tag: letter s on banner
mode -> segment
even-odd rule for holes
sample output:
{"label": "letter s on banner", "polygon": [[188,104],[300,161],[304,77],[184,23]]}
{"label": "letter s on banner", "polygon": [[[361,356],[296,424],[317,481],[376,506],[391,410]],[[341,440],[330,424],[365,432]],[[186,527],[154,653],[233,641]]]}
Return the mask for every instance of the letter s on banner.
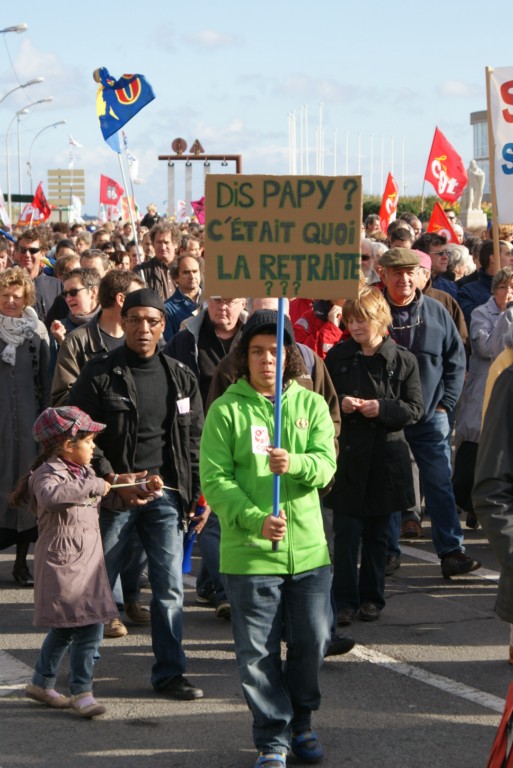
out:
{"label": "letter s on banner", "polygon": [[494,163],[495,175],[495,188],[497,200],[497,216],[499,224],[510,223],[513,219],[513,66],[504,68],[496,68],[489,71],[490,85],[490,105],[489,105],[495,151],[495,156],[489,160]]}

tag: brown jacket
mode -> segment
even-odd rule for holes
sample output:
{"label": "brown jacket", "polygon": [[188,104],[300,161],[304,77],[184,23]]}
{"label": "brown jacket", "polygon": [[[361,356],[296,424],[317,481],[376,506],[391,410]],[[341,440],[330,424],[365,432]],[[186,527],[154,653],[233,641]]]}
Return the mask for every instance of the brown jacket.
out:
{"label": "brown jacket", "polygon": [[54,457],[36,469],[30,477],[29,488],[32,498],[31,510],[37,517],[39,536],[36,544],[34,560],[35,574],[35,606],[34,625],[41,627],[76,627],[108,621],[118,616],[118,611],[114,603],[106,571],[100,534],[98,512],[101,496],[105,490],[105,481],[95,475],[91,467],[87,467],[84,476],[77,478],[60,458]]}

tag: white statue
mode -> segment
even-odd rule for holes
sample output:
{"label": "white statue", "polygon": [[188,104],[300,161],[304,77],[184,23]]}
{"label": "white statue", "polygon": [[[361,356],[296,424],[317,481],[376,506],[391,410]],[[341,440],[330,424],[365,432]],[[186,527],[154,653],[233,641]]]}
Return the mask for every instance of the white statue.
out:
{"label": "white statue", "polygon": [[463,213],[477,212],[482,213],[481,206],[484,188],[485,178],[485,173],[478,165],[475,159],[472,159],[467,170],[468,182],[466,187],[460,199],[460,212]]}

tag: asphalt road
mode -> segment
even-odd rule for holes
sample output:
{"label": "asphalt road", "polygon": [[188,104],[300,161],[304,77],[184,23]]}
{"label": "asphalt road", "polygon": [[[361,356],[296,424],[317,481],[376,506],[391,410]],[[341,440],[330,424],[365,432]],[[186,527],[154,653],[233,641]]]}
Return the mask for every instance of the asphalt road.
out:
{"label": "asphalt road", "polygon": [[[349,655],[328,659],[322,671],[323,704],[313,721],[325,747],[324,768],[438,768],[485,768],[513,671],[507,663],[509,627],[495,617],[493,610],[498,567],[480,530],[465,533],[468,553],[482,560],[485,569],[452,581],[443,580],[429,538],[405,545],[401,568],[387,580],[387,605],[378,623],[355,622],[348,631],[358,643]],[[148,682],[152,658],[149,628],[130,626],[126,638],[104,641],[96,670],[95,694],[108,708],[106,715],[91,721],[81,719],[73,712],[52,710],[25,699],[23,693],[44,634],[32,627],[32,592],[15,586],[11,577],[13,555],[10,551],[0,553],[0,768],[76,768],[251,768],[256,757],[251,738],[251,721],[239,685],[229,623],[215,618],[213,611],[194,605],[193,580],[187,576],[184,643],[189,662],[188,677],[205,690],[205,698],[191,703],[172,702],[155,694]],[[63,669],[59,689],[66,691],[66,673]],[[288,765],[299,765],[293,757]]]}

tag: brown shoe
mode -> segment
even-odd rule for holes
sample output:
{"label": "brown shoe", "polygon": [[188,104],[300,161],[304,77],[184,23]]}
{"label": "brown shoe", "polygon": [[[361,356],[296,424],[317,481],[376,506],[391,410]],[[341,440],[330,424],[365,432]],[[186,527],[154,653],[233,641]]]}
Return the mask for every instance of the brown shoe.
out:
{"label": "brown shoe", "polygon": [[125,612],[127,617],[135,624],[147,624],[151,623],[151,616],[150,609],[139,602],[133,603],[125,603]]}
{"label": "brown shoe", "polygon": [[107,711],[105,707],[97,702],[92,695],[92,692],[84,692],[71,697],[71,708],[82,717],[89,718],[104,714]]}
{"label": "brown shoe", "polygon": [[53,708],[69,708],[71,704],[70,698],[58,693],[58,692],[53,689],[46,689],[32,684],[28,684],[25,689],[25,695],[26,697],[44,704]]}
{"label": "brown shoe", "polygon": [[417,520],[412,519],[404,522],[401,527],[400,536],[401,539],[417,539],[422,537],[422,529],[421,525]]}
{"label": "brown shoe", "polygon": [[349,626],[353,621],[355,617],[355,612],[351,609],[341,609],[337,611],[336,617],[338,626]]}
{"label": "brown shoe", "polygon": [[360,606],[359,613],[359,618],[363,621],[369,622],[378,620],[380,616],[380,609],[373,603],[365,603]]}
{"label": "brown shoe", "polygon": [[115,618],[108,622],[104,626],[104,638],[118,638],[126,636],[128,632],[127,628],[119,618]]}

